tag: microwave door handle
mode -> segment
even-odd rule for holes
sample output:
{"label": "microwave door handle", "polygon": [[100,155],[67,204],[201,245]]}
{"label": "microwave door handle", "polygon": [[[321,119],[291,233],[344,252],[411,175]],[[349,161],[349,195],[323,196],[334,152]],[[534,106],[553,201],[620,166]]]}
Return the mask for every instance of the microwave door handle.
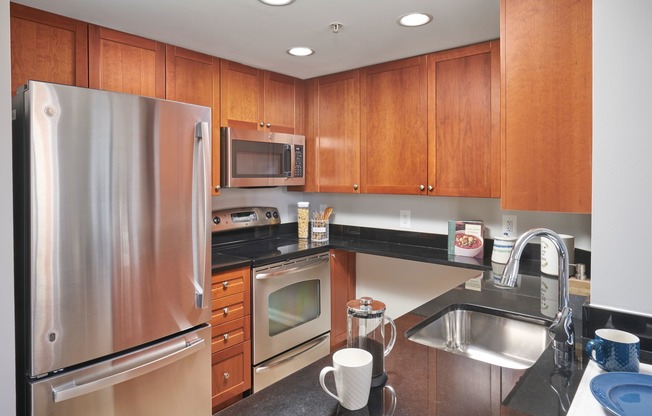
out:
{"label": "microwave door handle", "polygon": [[283,170],[282,174],[286,177],[291,177],[292,175],[292,168],[291,170],[292,164],[292,145],[286,144],[285,146],[284,144],[283,157]]}
{"label": "microwave door handle", "polygon": [[207,253],[208,214],[210,210],[207,179],[210,171],[210,135],[208,122],[201,122],[196,124],[195,131],[193,154],[192,195],[192,215],[193,273],[193,284],[195,288],[195,306],[199,309],[206,308],[205,286],[208,274]]}

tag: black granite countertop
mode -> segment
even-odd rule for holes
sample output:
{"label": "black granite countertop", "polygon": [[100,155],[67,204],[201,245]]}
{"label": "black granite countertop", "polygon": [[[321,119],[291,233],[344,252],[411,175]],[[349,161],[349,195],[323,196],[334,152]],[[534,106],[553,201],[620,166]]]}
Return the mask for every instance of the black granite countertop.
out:
{"label": "black granite countertop", "polygon": [[[396,415],[434,415],[455,412],[455,402],[459,398],[460,412],[464,412],[464,399],[478,393],[470,390],[482,375],[475,371],[464,373],[464,369],[454,377],[458,380],[468,380],[468,389],[461,389],[441,413],[436,410],[434,395],[436,390],[438,369],[432,353],[454,355],[409,341],[405,336],[405,332],[428,317],[453,304],[465,303],[506,310],[540,318],[551,319],[541,313],[540,292],[540,279],[536,276],[521,275],[517,289],[500,289],[494,285],[492,271],[487,271],[484,275],[480,291],[467,289],[462,285],[396,319],[398,335],[395,347],[387,357],[386,366],[389,385],[396,395]],[[389,390],[381,388],[372,389],[369,405],[360,411],[352,412],[340,407],[336,401],[324,393],[319,384],[319,372],[325,365],[331,365],[331,356],[324,358],[275,384],[242,400],[217,414],[218,416],[274,415],[379,415],[386,414],[390,405]],[[554,366],[552,350],[549,346],[536,363],[517,379],[515,387],[506,392],[502,405],[512,413],[551,416],[565,415],[564,407],[572,399],[583,372],[581,349],[570,370],[561,372]],[[581,334],[581,305],[585,299],[573,296],[571,305],[575,308],[574,319],[577,333]],[[561,391],[563,401],[551,387],[551,382]],[[481,363],[479,369],[501,368]],[[473,360],[465,357],[456,356],[458,360]]]}
{"label": "black granite countertop", "polygon": [[[336,401],[324,393],[319,384],[319,371],[325,366],[331,364],[331,357],[326,357],[259,392],[248,397],[217,414],[221,416],[238,415],[327,415],[350,414],[381,415],[389,404],[390,389],[396,393],[396,415],[414,415],[439,414],[433,408],[433,374],[437,370],[430,357],[434,349],[409,341],[403,334],[419,322],[450,305],[458,303],[474,304],[546,319],[552,319],[542,314],[540,265],[537,252],[528,254],[527,250],[521,261],[519,282],[515,289],[503,289],[495,286],[492,268],[490,239],[485,246],[484,259],[466,258],[447,254],[446,236],[346,227],[331,227],[331,239],[326,243],[311,243],[296,240],[296,231],[291,228],[272,230],[266,238],[278,238],[279,246],[275,255],[252,258],[248,253],[248,241],[241,241],[234,245],[213,239],[213,271],[217,272],[231,268],[274,262],[335,249],[475,269],[484,271],[480,291],[467,289],[462,285],[396,319],[399,335],[393,351],[387,356],[386,367],[389,377],[386,389],[373,389],[368,407],[353,413],[340,407]],[[573,317],[576,329],[578,352],[572,367],[561,374],[552,363],[552,346],[547,349],[535,364],[519,377],[514,387],[505,392],[502,404],[514,414],[551,415],[565,415],[565,401],[571,401],[582,374],[582,306],[585,298],[572,296]],[[460,377],[468,377],[469,386],[477,375],[472,372]],[[459,391],[461,403],[470,391]],[[551,382],[558,385],[555,391],[551,386]]]}

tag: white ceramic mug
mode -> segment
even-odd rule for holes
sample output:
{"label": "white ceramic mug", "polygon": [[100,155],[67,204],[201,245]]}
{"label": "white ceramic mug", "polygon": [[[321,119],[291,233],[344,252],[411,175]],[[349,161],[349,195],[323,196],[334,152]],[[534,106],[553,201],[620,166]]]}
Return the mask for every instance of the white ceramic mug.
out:
{"label": "white ceramic mug", "polygon": [[506,264],[517,239],[516,237],[500,236],[496,236],[494,239],[492,255],[491,260],[496,263]]}
{"label": "white ceramic mug", "polygon": [[[541,237],[541,272],[551,275],[558,276],[558,261],[559,255],[552,241],[546,237]],[[574,235],[559,234],[568,249],[569,259],[569,264],[574,263],[574,253],[575,249],[574,242]],[[574,267],[569,266],[569,273],[572,277]]]}
{"label": "white ceramic mug", "polygon": [[[328,366],[322,369],[320,376],[320,383],[325,392],[337,400],[345,408],[351,410],[357,410],[366,406],[369,398],[371,383],[373,357],[368,351],[356,348],[344,348],[334,353],[333,358],[333,366]],[[332,371],[334,376],[337,395],[332,393],[325,385],[325,376]]]}

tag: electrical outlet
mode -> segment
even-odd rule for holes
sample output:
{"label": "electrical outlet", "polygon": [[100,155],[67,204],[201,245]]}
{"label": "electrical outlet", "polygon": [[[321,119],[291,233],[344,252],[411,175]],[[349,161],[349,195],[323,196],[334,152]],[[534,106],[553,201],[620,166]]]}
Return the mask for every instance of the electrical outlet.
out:
{"label": "electrical outlet", "polygon": [[399,224],[401,228],[411,228],[411,211],[409,210],[400,210],[400,215]]}
{"label": "electrical outlet", "polygon": [[504,236],[517,237],[517,215],[503,215],[503,219],[502,234]]}

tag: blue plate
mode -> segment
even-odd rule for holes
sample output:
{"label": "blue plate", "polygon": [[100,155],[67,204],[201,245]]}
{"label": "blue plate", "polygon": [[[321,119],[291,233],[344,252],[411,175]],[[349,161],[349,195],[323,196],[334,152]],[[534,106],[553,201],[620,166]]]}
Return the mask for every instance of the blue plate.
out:
{"label": "blue plate", "polygon": [[590,388],[593,395],[603,407],[612,413],[618,416],[650,416],[652,413],[652,376],[644,374],[624,372],[612,372],[598,375],[593,378],[590,383]]}

